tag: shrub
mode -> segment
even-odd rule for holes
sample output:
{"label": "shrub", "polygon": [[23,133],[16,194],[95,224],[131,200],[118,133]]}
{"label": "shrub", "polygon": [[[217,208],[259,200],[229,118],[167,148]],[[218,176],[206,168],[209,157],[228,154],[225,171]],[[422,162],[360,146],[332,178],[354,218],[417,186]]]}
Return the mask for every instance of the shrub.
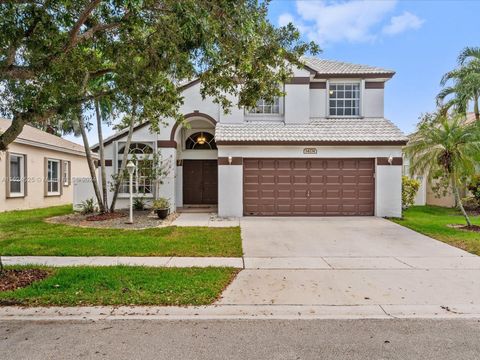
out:
{"label": "shrub", "polygon": [[480,174],[475,174],[470,181],[467,186],[468,189],[472,194],[476,200],[480,201]]}
{"label": "shrub", "polygon": [[480,209],[480,200],[475,197],[467,197],[463,199],[462,198],[462,203],[465,210],[470,211],[475,211]]}
{"label": "shrub", "polygon": [[136,210],[141,211],[145,209],[146,201],[144,197],[143,196],[141,197],[135,197],[133,200],[133,208]]}
{"label": "shrub", "polygon": [[152,206],[154,210],[162,209],[166,209],[170,208],[170,202],[168,199],[164,198],[159,198],[153,202],[153,206]]}
{"label": "shrub", "polygon": [[97,207],[94,199],[92,198],[90,198],[86,200],[81,202],[80,207],[81,210],[79,211],[84,215],[94,213],[97,209]]}
{"label": "shrub", "polygon": [[406,176],[402,176],[402,206],[405,210],[409,207],[414,204],[416,194],[419,189],[421,183],[417,180]]}

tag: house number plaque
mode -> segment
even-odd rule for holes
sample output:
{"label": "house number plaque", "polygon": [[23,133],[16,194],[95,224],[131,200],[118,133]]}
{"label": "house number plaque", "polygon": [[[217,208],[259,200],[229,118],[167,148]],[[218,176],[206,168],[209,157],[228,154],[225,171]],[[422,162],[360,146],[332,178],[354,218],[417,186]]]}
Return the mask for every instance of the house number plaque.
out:
{"label": "house number plaque", "polygon": [[317,149],[315,148],[304,148],[303,150],[303,154],[317,154]]}

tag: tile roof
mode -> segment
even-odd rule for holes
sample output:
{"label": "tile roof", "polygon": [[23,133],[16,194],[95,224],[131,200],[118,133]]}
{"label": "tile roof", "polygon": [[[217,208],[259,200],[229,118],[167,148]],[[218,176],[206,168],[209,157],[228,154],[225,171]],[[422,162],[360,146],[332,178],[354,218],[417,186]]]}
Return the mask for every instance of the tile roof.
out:
{"label": "tile roof", "polygon": [[325,75],[340,74],[378,74],[392,76],[395,72],[392,70],[372,66],[348,63],[344,62],[330,60],[313,57],[302,57],[301,60],[304,64],[314,70],[320,75],[325,74]]}
{"label": "tile roof", "polygon": [[[80,145],[57,136],[28,125],[25,125],[21,133],[14,142],[41,147],[48,147],[60,151],[64,151],[81,155],[85,155],[84,147]],[[0,132],[4,131],[11,125],[11,120],[0,118]]]}
{"label": "tile roof", "polygon": [[215,136],[217,143],[224,142],[323,142],[405,142],[408,140],[401,130],[388,120],[383,118],[366,118],[358,119],[331,118],[325,119],[312,120],[307,124],[286,124],[282,122],[268,122],[262,121],[248,122],[241,124],[218,123],[216,127]]}

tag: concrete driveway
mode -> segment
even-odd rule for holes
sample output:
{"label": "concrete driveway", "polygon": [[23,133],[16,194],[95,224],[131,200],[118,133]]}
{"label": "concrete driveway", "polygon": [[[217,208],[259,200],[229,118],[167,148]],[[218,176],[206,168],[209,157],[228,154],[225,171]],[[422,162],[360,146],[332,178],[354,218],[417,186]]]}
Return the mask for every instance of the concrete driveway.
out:
{"label": "concrete driveway", "polygon": [[420,307],[428,306],[463,309],[474,306],[480,307],[480,257],[471,254],[420,234],[384,219],[372,217],[318,218],[267,218],[253,217],[241,219],[245,268],[223,294],[220,304],[295,305],[356,305],[361,306],[374,305],[381,306],[383,311],[388,312],[393,307],[401,306],[402,311],[418,312]]}

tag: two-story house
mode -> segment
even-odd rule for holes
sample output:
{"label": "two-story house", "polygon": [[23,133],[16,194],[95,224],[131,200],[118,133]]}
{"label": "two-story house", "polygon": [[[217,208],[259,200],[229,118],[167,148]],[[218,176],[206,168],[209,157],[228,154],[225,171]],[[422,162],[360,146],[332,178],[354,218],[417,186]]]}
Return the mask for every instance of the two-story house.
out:
{"label": "two-story house", "polygon": [[[171,200],[173,210],[180,207],[205,204],[218,205],[219,216],[307,216],[352,215],[401,216],[402,147],[408,140],[397,127],[384,117],[384,86],[395,72],[376,67],[352,64],[315,58],[303,58],[304,68],[295,68],[293,77],[284,86],[285,96],[270,103],[260,100],[254,110],[235,107],[227,114],[210,99],[201,99],[199,81],[193,81],[183,86],[184,103],[181,109],[189,126],[183,127],[172,121],[159,133],[150,133],[148,123],[137,126],[134,133],[130,157],[137,163],[134,192],[147,197],[162,196]],[[109,180],[119,169],[127,134],[124,130],[106,139],[106,154]],[[171,164],[157,192],[146,172],[154,153],[159,153],[164,162]],[[124,185],[118,207],[127,207],[128,186]]]}

